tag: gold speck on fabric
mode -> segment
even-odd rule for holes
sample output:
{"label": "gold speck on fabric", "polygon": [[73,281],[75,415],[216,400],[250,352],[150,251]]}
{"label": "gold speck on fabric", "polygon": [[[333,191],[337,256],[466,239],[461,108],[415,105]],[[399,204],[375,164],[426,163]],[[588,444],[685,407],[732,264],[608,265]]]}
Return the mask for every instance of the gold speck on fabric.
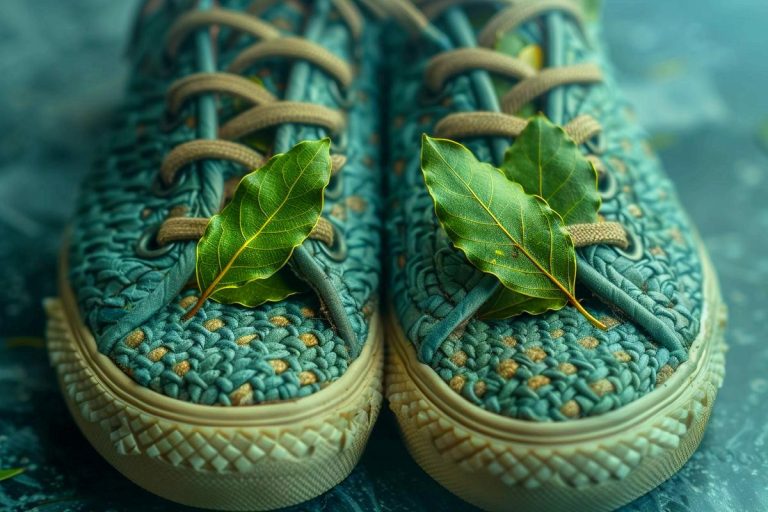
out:
{"label": "gold speck on fabric", "polygon": [[449,384],[452,389],[458,393],[460,393],[464,386],[465,382],[465,377],[461,375],[457,375],[452,377]]}
{"label": "gold speck on fabric", "polygon": [[536,390],[546,385],[550,384],[550,379],[543,375],[536,375],[527,380],[527,384],[531,389]]}
{"label": "gold speck on fabric", "polygon": [[312,347],[318,345],[319,342],[317,336],[311,333],[303,333],[298,337],[306,347]]}
{"label": "gold speck on fabric", "polygon": [[270,360],[269,363],[277,375],[278,374],[283,373],[288,367],[288,365],[284,360],[280,359],[275,359],[277,360]]}
{"label": "gold speck on fabric", "polygon": [[304,371],[299,374],[299,379],[300,385],[304,386],[305,385],[309,385],[313,384],[317,382],[317,376],[313,372],[309,371]]}
{"label": "gold speck on fabric", "polygon": [[206,321],[203,325],[208,331],[213,332],[219,329],[224,326],[224,321],[219,318],[213,318]]}
{"label": "gold speck on fabric", "polygon": [[145,340],[145,332],[139,329],[134,331],[133,331],[126,336],[125,340],[125,344],[131,348],[135,348]]}
{"label": "gold speck on fabric", "polygon": [[503,378],[508,379],[514,376],[519,366],[517,362],[511,359],[505,359],[500,362],[497,367],[497,373]]}
{"label": "gold speck on fabric", "polygon": [[167,354],[168,350],[166,347],[158,347],[149,352],[147,356],[149,360],[156,362],[160,360],[164,356]]}

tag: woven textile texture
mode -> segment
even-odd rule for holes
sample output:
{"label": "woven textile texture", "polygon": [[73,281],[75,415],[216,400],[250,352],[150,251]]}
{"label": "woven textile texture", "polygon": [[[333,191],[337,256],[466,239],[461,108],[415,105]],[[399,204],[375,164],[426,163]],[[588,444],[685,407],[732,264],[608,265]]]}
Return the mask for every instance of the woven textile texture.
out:
{"label": "woven textile texture", "polygon": [[[183,122],[171,127],[164,119],[165,93],[171,81],[197,71],[194,37],[190,37],[170,69],[164,61],[162,42],[172,21],[183,11],[173,2],[162,2],[157,9],[142,13],[131,51],[132,71],[125,103],[111,125],[92,172],[87,175],[79,199],[69,246],[69,277],[83,317],[97,339],[98,347],[138,383],[171,397],[203,404],[243,404],[307,396],[341,376],[352,360],[351,351],[330,326],[321,311],[317,297],[309,291],[281,302],[252,309],[208,301],[200,313],[185,324],[179,318],[193,303],[194,288],[187,285],[194,269],[194,242],[177,243],[148,258],[137,251],[174,208],[181,207],[191,217],[215,214],[221,199],[222,181],[241,174],[243,170],[217,161],[184,169],[172,190],[158,190],[157,177],[161,160],[176,145],[196,137],[197,121],[196,103],[190,102],[180,116]],[[315,260],[332,279],[360,343],[367,337],[367,319],[374,310],[379,277],[379,234],[377,121],[379,98],[373,82],[377,65],[376,26],[368,26],[357,43],[334,10],[326,19],[321,39],[323,47],[357,66],[359,74],[352,86],[342,91],[324,72],[314,68],[302,84],[304,100],[333,108],[347,106],[348,132],[335,137],[333,150],[347,155],[347,163],[326,194],[325,214],[335,225],[346,254],[326,249],[319,241],[305,244]],[[296,2],[278,2],[264,14],[264,19],[288,34],[300,35],[307,20],[314,15],[312,6]],[[249,73],[279,98],[292,83],[291,64],[270,59]],[[218,39],[217,67],[222,70],[254,39],[240,36],[232,46],[226,44],[230,34],[223,29]],[[318,139],[325,135],[320,128],[305,127],[295,130],[295,142]],[[223,8],[244,9],[251,2],[236,0],[220,3]],[[243,106],[221,99],[222,116]]]}
{"label": "woven textile texture", "polygon": [[[693,13],[687,2],[645,2],[614,0],[607,2],[604,26],[620,82],[676,184],[683,201],[699,226],[721,276],[724,294],[730,306],[728,373],[701,447],[675,476],[625,508],[621,512],[713,512],[767,510],[765,476],[768,472],[768,455],[763,448],[768,435],[768,408],[763,406],[768,394],[768,346],[764,341],[765,309],[754,305],[768,303],[768,267],[756,256],[768,253],[768,205],[764,199],[768,184],[768,143],[764,105],[768,74],[755,67],[765,49],[764,21],[768,15],[768,4],[760,0],[740,2],[702,1]],[[56,293],[55,274],[60,235],[69,218],[78,182],[92,157],[94,140],[104,129],[106,115],[118,104],[127,64],[121,57],[131,12],[139,2],[91,0],[6,0],[0,3],[0,32],[4,37],[0,89],[10,101],[0,102],[0,199],[0,391],[0,469],[23,467],[26,472],[0,483],[0,509],[12,512],[170,512],[191,512],[138,488],[108,464],[81,435],[65,406],[41,338],[45,323],[40,301]],[[405,451],[392,415],[385,406],[362,459],[348,479],[324,495],[292,510],[319,512],[473,510],[426,475]],[[733,80],[746,69],[752,70],[751,80]],[[713,199],[726,208],[713,208]]]}
{"label": "woven textile texture", "polygon": [[[472,319],[451,334],[428,363],[458,393],[480,407],[507,416],[538,421],[563,420],[600,414],[620,407],[648,393],[672,374],[687,355],[687,348],[698,332],[702,306],[702,271],[690,226],[668,178],[664,175],[641,130],[634,123],[632,111],[618,91],[609,66],[599,48],[597,23],[590,24],[585,37],[577,24],[564,15],[549,15],[518,28],[520,40],[540,46],[549,65],[598,62],[606,78],[600,85],[570,85],[562,88],[535,106],[561,125],[581,114],[592,114],[603,126],[601,159],[605,162],[610,182],[600,184],[603,201],[600,213],[606,220],[622,222],[631,237],[631,247],[625,251],[603,245],[580,249],[579,273],[592,275],[590,290],[582,281],[577,294],[589,311],[609,326],[607,332],[596,329],[570,305],[556,312],[492,322]],[[425,65],[436,49],[402,39],[392,45],[390,104],[391,171],[388,227],[393,299],[404,332],[419,347],[435,324],[454,309],[483,276],[451,244],[437,220],[419,168],[421,132],[432,133],[435,123],[451,112],[479,110],[468,76],[455,77],[439,95],[425,95],[422,84]],[[478,140],[465,141],[481,161],[493,161],[487,142]],[[656,327],[642,326],[627,309],[643,310],[660,321]],[[443,17],[436,21],[440,29],[454,38],[457,29]],[[670,331],[680,346],[664,346],[658,339]],[[414,55],[403,65],[400,55]],[[630,307],[618,308],[622,296]],[[593,296],[598,287],[603,300]],[[559,46],[547,44],[552,40],[561,41]]]}

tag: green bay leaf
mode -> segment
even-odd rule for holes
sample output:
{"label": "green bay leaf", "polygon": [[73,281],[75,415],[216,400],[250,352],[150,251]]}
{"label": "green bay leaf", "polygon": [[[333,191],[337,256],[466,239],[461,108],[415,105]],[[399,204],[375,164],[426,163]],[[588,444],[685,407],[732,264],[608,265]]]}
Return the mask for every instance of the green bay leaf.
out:
{"label": "green bay leaf", "polygon": [[268,301],[279,300],[295,292],[295,284],[287,270],[279,272],[290,258],[294,249],[303,243],[317,223],[323,208],[323,194],[331,175],[330,140],[301,142],[284,154],[274,156],[261,168],[245,176],[238,186],[230,203],[217,215],[213,216],[197,246],[196,275],[201,294],[196,304],[184,317],[191,318],[208,298],[221,302],[242,304],[252,307]]}
{"label": "green bay leaf", "polygon": [[548,299],[542,299],[523,295],[502,286],[496,292],[479,310],[479,317],[484,319],[495,320],[508,318],[522,313],[537,314],[550,309],[547,304]]}
{"label": "green bay leaf", "polygon": [[15,477],[24,472],[26,470],[23,468],[11,468],[7,469],[0,469],[0,481],[7,480]]}
{"label": "green bay leaf", "polygon": [[255,279],[238,285],[219,288],[211,295],[211,299],[221,303],[234,304],[240,304],[247,307],[255,307],[266,302],[276,302],[297,293],[301,286],[301,282],[286,265],[273,275],[263,279]]}
{"label": "green bay leaf", "polygon": [[526,312],[536,314],[551,309],[560,309],[570,300],[577,305],[574,295],[576,264],[575,250],[559,216],[539,197],[527,194],[520,185],[510,181],[495,167],[478,161],[470,151],[460,144],[448,140],[434,139],[424,136],[422,147],[422,170],[440,222],[455,246],[464,252],[468,259],[480,270],[495,275],[505,287],[530,301],[520,301],[518,310],[511,314]]}
{"label": "green bay leaf", "polygon": [[[597,214],[602,202],[597,187],[597,173],[593,166],[581,153],[576,145],[563,129],[553,124],[542,115],[531,118],[528,125],[507,152],[502,168],[508,178],[521,184],[527,193],[541,196],[564,220],[566,225],[598,222]],[[529,311],[537,307],[529,297],[520,296],[508,288],[500,288],[479,312],[482,317],[491,319],[506,318],[525,308]]]}
{"label": "green bay leaf", "polygon": [[562,128],[552,123],[543,115],[534,116],[512,146],[507,151],[501,167],[508,179],[521,184],[527,193],[540,196],[561,216],[566,225],[598,222],[597,213],[600,207],[601,201],[597,186],[597,173],[594,167],[582,154],[574,142]]}

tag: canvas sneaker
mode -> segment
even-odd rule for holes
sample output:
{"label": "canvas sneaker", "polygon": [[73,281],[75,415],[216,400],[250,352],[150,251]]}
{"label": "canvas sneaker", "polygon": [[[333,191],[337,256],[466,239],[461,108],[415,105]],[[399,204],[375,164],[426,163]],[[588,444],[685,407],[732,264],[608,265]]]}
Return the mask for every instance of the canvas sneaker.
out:
{"label": "canvas sneaker", "polygon": [[[724,369],[724,308],[709,258],[617,85],[599,41],[599,21],[582,3],[565,0],[494,2],[425,0],[392,3],[389,9],[402,33],[389,42],[388,239],[391,305],[386,393],[412,456],[435,480],[462,498],[487,510],[611,510],[647,492],[676,472],[695,450],[701,440]],[[497,276],[479,270],[454,243],[442,220],[467,214],[444,203],[437,211],[422,170],[422,134],[464,143],[476,159],[497,166],[538,112],[560,127],[593,166],[602,204],[597,222],[569,231],[576,247],[576,295],[581,312],[571,302],[560,310],[495,319],[482,315],[500,288]],[[466,186],[444,192],[466,195]]]}
{"label": "canvas sneaker", "polygon": [[[71,413],[88,440],[116,469],[147,490],[186,505],[231,510],[273,509],[304,501],[331,488],[351,471],[361,454],[380,407],[383,352],[377,310],[380,240],[377,64],[379,27],[368,20],[370,13],[350,0],[282,1],[223,0],[144,2],[129,51],[132,69],[125,103],[105,132],[106,142],[82,188],[75,216],[61,255],[60,298],[47,301],[49,354]],[[286,268],[299,294],[253,307],[208,300],[196,307],[201,292],[196,281],[196,246],[210,220],[231,199],[241,177],[305,142],[325,139],[329,178],[322,215],[308,239],[293,251]]]}

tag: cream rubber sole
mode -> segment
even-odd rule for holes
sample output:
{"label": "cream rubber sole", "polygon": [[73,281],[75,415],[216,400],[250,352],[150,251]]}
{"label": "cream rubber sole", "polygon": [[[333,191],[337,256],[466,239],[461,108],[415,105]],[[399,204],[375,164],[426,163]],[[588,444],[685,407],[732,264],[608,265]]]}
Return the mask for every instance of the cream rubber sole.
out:
{"label": "cream rubber sole", "polygon": [[647,395],[620,409],[600,416],[565,422],[539,423],[508,418],[482,410],[457,394],[429,367],[419,362],[413,345],[404,335],[394,319],[389,322],[389,351],[386,370],[387,396],[411,455],[423,469],[448,490],[476,506],[493,511],[595,511],[612,510],[646,493],[674,474],[690,458],[702,439],[716,395],[724,376],[724,341],[725,309],[720,302],[716,279],[705,258],[705,303],[701,330],[690,351],[690,358],[662,385]]}
{"label": "cream rubber sole", "polygon": [[85,437],[110,464],[140,486],[167,499],[191,506],[229,510],[267,510],[297,504],[319,495],[342,481],[358,462],[378,414],[382,399],[383,340],[377,314],[372,320],[369,338],[361,354],[342,377],[326,388],[304,398],[279,403],[237,407],[217,407],[192,404],[161,395],[138,385],[97,350],[93,337],[81,321],[71,292],[65,283],[61,286],[62,299],[50,299],[44,303],[48,317],[47,338],[50,360],[56,371],[68,408]]}

